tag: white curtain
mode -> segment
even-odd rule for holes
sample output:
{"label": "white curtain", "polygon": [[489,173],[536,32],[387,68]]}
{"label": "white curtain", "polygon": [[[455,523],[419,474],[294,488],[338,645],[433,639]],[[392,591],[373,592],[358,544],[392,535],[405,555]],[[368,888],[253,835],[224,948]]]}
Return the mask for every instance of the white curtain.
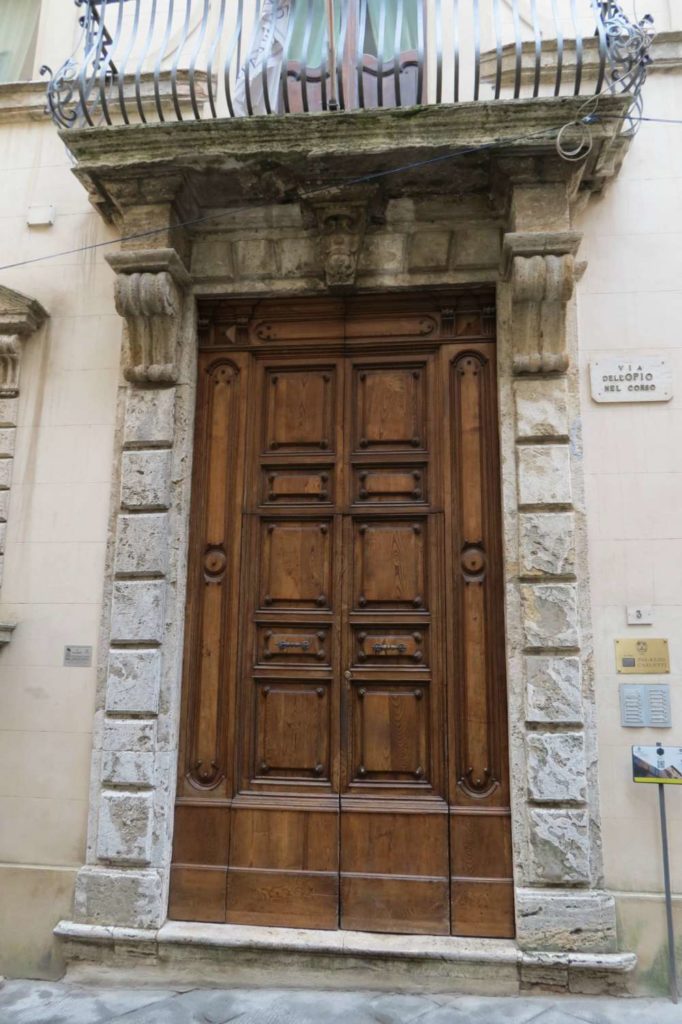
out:
{"label": "white curtain", "polygon": [[32,69],[29,62],[36,37],[41,0],[0,0],[0,82],[20,81],[31,77]]}
{"label": "white curtain", "polygon": [[[254,113],[266,113],[263,83],[263,67],[265,63],[270,108],[276,111],[283,50],[286,41],[292,5],[290,0],[264,0],[259,20],[254,29],[253,40],[247,60],[250,102]],[[245,69],[241,68],[237,79],[234,96],[235,115],[245,115],[249,113],[246,98]]]}

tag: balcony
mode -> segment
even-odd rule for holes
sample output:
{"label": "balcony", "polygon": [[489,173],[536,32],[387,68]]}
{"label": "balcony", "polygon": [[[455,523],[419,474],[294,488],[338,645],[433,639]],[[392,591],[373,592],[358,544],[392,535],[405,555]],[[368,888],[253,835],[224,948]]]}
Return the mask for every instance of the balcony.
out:
{"label": "balcony", "polygon": [[49,76],[48,101],[53,119],[63,128],[172,122],[466,103],[623,93],[636,97],[646,72],[650,25],[646,18],[634,25],[614,0],[75,0],[83,35],[76,54]]}

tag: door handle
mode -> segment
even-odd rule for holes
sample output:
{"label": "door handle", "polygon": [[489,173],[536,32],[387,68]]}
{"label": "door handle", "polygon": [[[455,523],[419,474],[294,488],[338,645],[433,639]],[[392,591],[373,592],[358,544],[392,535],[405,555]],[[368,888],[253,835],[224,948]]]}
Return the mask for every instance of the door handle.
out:
{"label": "door handle", "polygon": [[349,669],[344,672],[344,677],[347,681],[352,679],[352,673]]}

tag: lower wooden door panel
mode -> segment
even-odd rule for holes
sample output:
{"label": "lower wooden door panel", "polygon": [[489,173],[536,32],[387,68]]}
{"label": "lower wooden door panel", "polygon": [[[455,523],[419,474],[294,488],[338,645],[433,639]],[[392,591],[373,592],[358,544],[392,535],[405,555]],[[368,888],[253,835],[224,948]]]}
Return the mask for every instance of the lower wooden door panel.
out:
{"label": "lower wooden door panel", "polygon": [[[504,672],[499,478],[494,349],[482,296],[470,301],[455,297],[446,312],[429,312],[421,299],[398,300],[399,315],[382,303],[345,300],[304,307],[262,303],[236,316],[229,302],[213,311],[199,364],[181,744],[169,915],[173,918],[252,925],[505,937],[514,930]],[[241,339],[228,351],[215,339]]]}
{"label": "lower wooden door panel", "polygon": [[345,809],[342,801],[341,826],[341,861],[340,924],[345,929],[399,933],[448,934],[450,930],[449,853],[447,806],[425,813],[421,808],[392,812],[388,801],[372,809]]}
{"label": "lower wooden door panel", "polygon": [[338,928],[339,878],[339,820],[338,807],[327,810],[233,807],[232,837],[227,883],[226,921],[231,923],[333,929]]}

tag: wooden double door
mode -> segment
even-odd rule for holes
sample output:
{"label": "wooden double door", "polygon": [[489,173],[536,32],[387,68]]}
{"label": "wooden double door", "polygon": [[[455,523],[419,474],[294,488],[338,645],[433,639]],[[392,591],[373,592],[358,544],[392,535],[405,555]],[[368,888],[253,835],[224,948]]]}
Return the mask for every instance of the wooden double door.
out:
{"label": "wooden double door", "polygon": [[267,925],[435,934],[512,935],[513,923],[501,588],[494,323],[486,297],[457,297],[443,312],[414,299],[391,304],[356,300],[238,307],[225,302],[207,310],[199,368],[181,745],[170,917]]}

